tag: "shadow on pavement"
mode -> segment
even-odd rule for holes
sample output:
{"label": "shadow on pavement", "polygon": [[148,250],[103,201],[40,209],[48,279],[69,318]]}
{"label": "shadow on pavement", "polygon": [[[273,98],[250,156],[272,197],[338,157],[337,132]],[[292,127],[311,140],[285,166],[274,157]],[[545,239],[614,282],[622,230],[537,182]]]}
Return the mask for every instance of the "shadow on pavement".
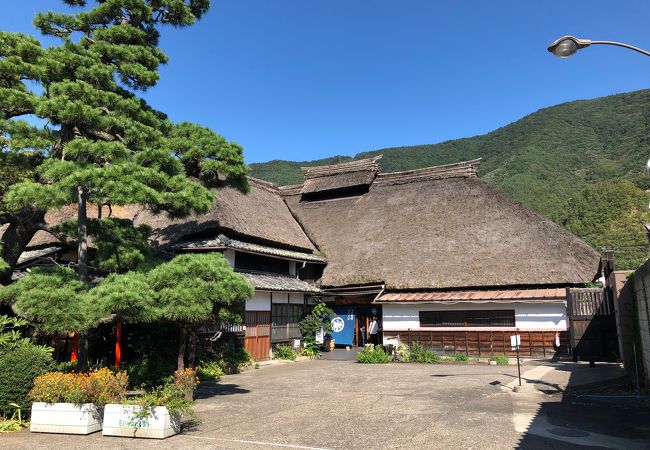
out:
{"label": "shadow on pavement", "polygon": [[216,396],[242,394],[246,394],[250,392],[250,390],[241,388],[235,384],[223,384],[213,381],[208,381],[200,384],[195,394],[195,400],[204,399]]}
{"label": "shadow on pavement", "polygon": [[[591,369],[585,366],[563,364],[555,369],[571,371],[571,375],[565,391],[558,385],[537,380],[531,380],[537,391],[550,394],[538,403],[537,409],[531,413],[531,419],[516,448],[523,449],[549,448],[554,449],[593,448],[622,448],[630,450],[637,448],[650,448],[650,401],[638,398],[623,398],[623,394],[634,392],[633,387],[627,385],[624,377],[614,377],[599,380],[597,375],[592,383],[588,382],[591,375],[595,375],[598,367]],[[608,394],[616,397],[602,398],[588,398],[581,396],[586,393],[603,394],[608,391],[619,391]],[[514,403],[525,397],[512,393]],[[548,392],[539,388],[540,385],[547,385],[553,388]],[[601,367],[604,373],[615,373],[607,367]],[[539,396],[536,393],[522,395]]]}

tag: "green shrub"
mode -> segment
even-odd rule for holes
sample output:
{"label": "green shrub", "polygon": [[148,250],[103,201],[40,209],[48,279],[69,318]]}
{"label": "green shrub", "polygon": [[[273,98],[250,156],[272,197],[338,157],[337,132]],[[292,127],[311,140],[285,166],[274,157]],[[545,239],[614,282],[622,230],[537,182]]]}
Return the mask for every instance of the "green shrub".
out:
{"label": "green shrub", "polygon": [[24,416],[28,416],[31,409],[31,401],[27,395],[32,388],[35,378],[52,369],[54,363],[50,351],[42,347],[34,345],[30,342],[22,342],[15,346],[0,347],[0,415],[10,416],[16,408],[9,405],[13,403],[18,404],[22,410]]}
{"label": "green shrub", "polygon": [[466,362],[470,360],[470,358],[467,354],[461,353],[457,353],[452,356],[451,359],[456,362]]}
{"label": "green shrub", "polygon": [[219,380],[224,374],[224,372],[220,365],[218,361],[212,360],[201,360],[197,369],[197,375],[201,381],[212,380]]}
{"label": "green shrub", "polygon": [[410,361],[417,363],[438,363],[441,359],[439,355],[438,355],[430,349],[424,347],[420,344],[418,342],[414,342],[410,348]]}
{"label": "green shrub", "polygon": [[274,353],[273,357],[274,359],[295,361],[296,357],[296,354],[290,346],[283,344],[277,344]]}
{"label": "green shrub", "polygon": [[225,374],[230,374],[239,373],[243,367],[253,364],[253,359],[250,353],[237,342],[235,338],[222,343],[215,349],[210,352],[210,359],[217,361],[219,365]]}
{"label": "green shrub", "polygon": [[509,365],[509,360],[506,356],[502,355],[495,355],[490,358],[490,361],[494,361],[498,364],[496,365]]}
{"label": "green shrub", "polygon": [[400,362],[410,362],[411,358],[411,351],[408,345],[404,344],[400,344],[397,348],[396,350],[396,354],[397,358]]}
{"label": "green shrub", "polygon": [[305,356],[310,358],[311,360],[320,356],[320,352],[316,349],[310,346],[307,346],[302,348],[300,352],[301,356]]}
{"label": "green shrub", "polygon": [[374,346],[366,346],[362,351],[357,354],[356,358],[359,363],[370,364],[377,364],[386,363],[390,362],[390,357],[384,351],[380,346],[372,347]]}
{"label": "green shrub", "polygon": [[167,379],[172,376],[177,367],[178,341],[178,326],[171,324],[139,324],[126,327],[126,336],[122,339],[125,344],[125,357],[121,368],[129,373],[129,386],[136,388],[144,386],[151,387],[164,384]]}

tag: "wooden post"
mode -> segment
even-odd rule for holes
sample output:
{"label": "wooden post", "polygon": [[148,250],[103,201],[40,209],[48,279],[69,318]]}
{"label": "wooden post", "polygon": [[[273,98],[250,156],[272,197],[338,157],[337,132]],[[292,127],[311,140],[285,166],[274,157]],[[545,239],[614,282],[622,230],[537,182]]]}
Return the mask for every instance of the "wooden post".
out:
{"label": "wooden post", "polygon": [[116,323],[116,329],[115,334],[116,332],[115,353],[115,367],[119,369],[121,364],[121,352],[122,330],[122,322],[118,320]]}
{"label": "wooden post", "polygon": [[72,345],[72,349],[70,361],[73,362],[77,361],[78,355],[79,336],[78,333],[74,333],[73,338]]}

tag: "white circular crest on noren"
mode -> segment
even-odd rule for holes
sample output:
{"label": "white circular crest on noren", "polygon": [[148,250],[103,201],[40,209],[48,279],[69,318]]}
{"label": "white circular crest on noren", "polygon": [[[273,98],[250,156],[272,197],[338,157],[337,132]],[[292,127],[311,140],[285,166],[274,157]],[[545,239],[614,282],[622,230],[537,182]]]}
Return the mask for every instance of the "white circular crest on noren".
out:
{"label": "white circular crest on noren", "polygon": [[339,317],[335,317],[331,322],[332,324],[332,328],[333,332],[339,332],[343,330],[345,324],[343,319]]}

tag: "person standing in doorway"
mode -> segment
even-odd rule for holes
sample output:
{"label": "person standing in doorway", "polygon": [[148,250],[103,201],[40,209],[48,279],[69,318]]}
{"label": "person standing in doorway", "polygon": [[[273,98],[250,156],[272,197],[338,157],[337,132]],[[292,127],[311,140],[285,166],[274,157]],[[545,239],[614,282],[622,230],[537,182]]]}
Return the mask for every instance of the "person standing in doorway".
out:
{"label": "person standing in doorway", "polygon": [[376,316],[373,316],[371,321],[368,327],[368,333],[370,338],[370,342],[374,345],[378,345],[379,343],[378,339],[379,327]]}

